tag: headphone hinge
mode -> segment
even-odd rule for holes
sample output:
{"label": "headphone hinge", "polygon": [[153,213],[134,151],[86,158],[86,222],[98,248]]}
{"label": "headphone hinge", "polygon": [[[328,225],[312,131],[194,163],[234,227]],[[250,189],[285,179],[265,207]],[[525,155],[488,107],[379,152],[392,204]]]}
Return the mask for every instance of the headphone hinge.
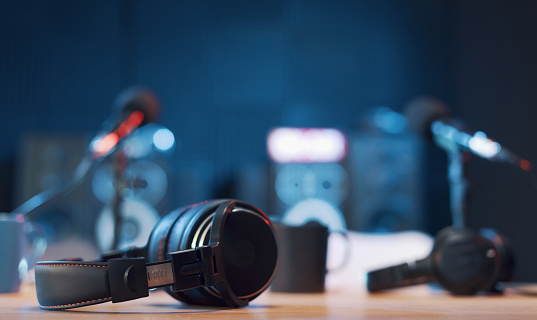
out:
{"label": "headphone hinge", "polygon": [[216,266],[214,260],[215,255],[212,247],[208,246],[197,247],[196,250],[200,255],[201,264],[203,267],[200,274],[203,278],[203,286],[205,287],[212,286],[216,284]]}
{"label": "headphone hinge", "polygon": [[173,268],[174,276],[174,280],[173,291],[179,291],[202,287],[211,286],[215,284],[215,267],[213,261],[214,255],[210,246],[203,246],[197,248],[169,253]]}

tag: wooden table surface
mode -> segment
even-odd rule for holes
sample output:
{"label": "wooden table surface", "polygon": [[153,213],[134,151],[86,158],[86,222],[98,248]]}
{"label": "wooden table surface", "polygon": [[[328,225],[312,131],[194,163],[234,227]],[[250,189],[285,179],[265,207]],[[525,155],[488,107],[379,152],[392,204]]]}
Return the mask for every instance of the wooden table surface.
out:
{"label": "wooden table surface", "polygon": [[248,307],[236,309],[190,306],[178,302],[162,291],[152,292],[148,298],[116,304],[108,303],[64,311],[47,311],[39,309],[33,285],[25,284],[18,293],[0,295],[0,319],[22,319],[37,318],[41,320],[54,319],[175,319],[179,317],[186,319],[278,319],[304,318],[347,319],[419,319],[442,318],[467,319],[537,319],[537,297],[523,295],[507,290],[504,295],[460,297],[456,297],[441,291],[431,289],[425,285],[395,290],[379,294],[371,295],[359,288],[335,290],[331,289],[322,294],[289,294],[266,292],[252,302]]}

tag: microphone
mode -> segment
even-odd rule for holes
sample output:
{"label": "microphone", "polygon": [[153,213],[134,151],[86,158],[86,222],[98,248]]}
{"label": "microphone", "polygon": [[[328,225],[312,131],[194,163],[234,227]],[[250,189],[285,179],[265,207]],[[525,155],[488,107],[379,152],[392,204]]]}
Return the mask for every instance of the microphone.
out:
{"label": "microphone", "polygon": [[97,136],[91,141],[90,148],[94,159],[98,159],[111,153],[121,140],[138,128],[154,120],[157,116],[159,111],[158,102],[155,96],[149,90],[138,87],[134,87],[126,90],[119,94],[114,104],[114,108],[119,115],[115,117],[118,119],[112,129]]}
{"label": "microphone", "polygon": [[438,100],[428,97],[419,97],[409,102],[404,112],[408,122],[409,129],[417,135],[426,137],[431,140],[438,146],[448,152],[455,152],[457,151],[468,152],[485,159],[492,161],[507,163],[514,165],[526,171],[530,171],[532,167],[531,163],[527,160],[520,157],[513,153],[496,141],[491,139],[482,131],[474,131],[465,125],[461,120],[453,118],[451,113],[447,106]]}
{"label": "microphone", "polygon": [[148,90],[140,87],[135,87],[127,89],[119,94],[114,103],[114,108],[117,120],[112,128],[97,136],[93,139],[86,153],[72,174],[64,181],[34,196],[23,203],[11,212],[13,216],[20,214],[24,217],[34,212],[46,204],[60,196],[64,195],[73,190],[83,182],[93,167],[101,160],[110,155],[121,140],[128,136],[138,128],[152,121],[157,117],[159,110],[159,106],[158,101],[154,94]]}

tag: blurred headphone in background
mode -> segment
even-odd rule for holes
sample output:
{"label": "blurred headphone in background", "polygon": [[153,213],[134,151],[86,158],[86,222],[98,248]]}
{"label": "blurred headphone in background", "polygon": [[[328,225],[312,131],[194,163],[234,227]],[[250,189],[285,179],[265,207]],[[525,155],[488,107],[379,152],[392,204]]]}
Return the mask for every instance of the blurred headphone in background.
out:
{"label": "blurred headphone in background", "polygon": [[65,309],[96,304],[108,301],[120,302],[148,296],[148,289],[163,287],[173,297],[185,303],[237,307],[245,306],[268,287],[274,275],[278,258],[278,244],[273,226],[266,214],[250,204],[233,200],[212,200],[174,210],[160,220],[153,230],[146,246],[103,255],[103,262],[62,261],[40,262],[36,264],[35,277],[38,301],[43,309]]}
{"label": "blurred headphone in background", "polygon": [[431,253],[426,258],[410,263],[406,263],[372,271],[367,274],[367,288],[371,292],[417,284],[436,282],[446,289],[457,295],[470,295],[480,291],[488,291],[493,292],[499,289],[495,285],[500,281],[508,281],[512,278],[514,261],[510,246],[506,238],[500,234],[490,229],[482,229],[479,233],[468,228],[458,229],[447,227],[437,234]]}

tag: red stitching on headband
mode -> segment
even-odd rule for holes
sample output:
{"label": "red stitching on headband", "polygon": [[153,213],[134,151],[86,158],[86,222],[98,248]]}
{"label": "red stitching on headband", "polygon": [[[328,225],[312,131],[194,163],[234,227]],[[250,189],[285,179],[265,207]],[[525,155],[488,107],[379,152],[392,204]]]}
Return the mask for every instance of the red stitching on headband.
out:
{"label": "red stitching on headband", "polygon": [[71,266],[90,267],[101,267],[105,268],[109,266],[105,265],[94,265],[78,264],[60,263],[37,263],[37,265],[42,266]]}
{"label": "red stitching on headband", "polygon": [[104,298],[98,299],[90,300],[83,302],[74,303],[62,305],[44,306],[41,307],[45,308],[50,308],[67,307],[72,306],[89,303],[101,301],[105,300],[109,300],[112,298],[110,297],[106,298]]}
{"label": "red stitching on headband", "polygon": [[[38,263],[35,265],[42,266],[69,266],[84,267],[88,267],[105,268],[109,266],[105,265],[97,265],[83,264],[61,263]],[[79,305],[89,303],[102,301],[107,300],[111,300],[112,297],[106,297],[108,298],[103,298],[74,303],[62,305],[44,306],[41,307],[46,308],[51,308],[66,307]]]}

